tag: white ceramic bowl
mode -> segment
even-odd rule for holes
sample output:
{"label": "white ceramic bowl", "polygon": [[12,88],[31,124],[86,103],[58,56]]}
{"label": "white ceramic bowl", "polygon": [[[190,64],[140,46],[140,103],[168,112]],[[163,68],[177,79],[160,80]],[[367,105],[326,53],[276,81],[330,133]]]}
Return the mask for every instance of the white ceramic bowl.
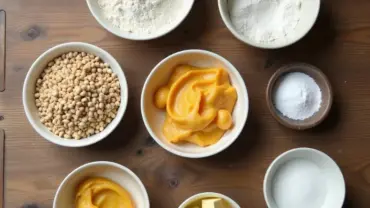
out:
{"label": "white ceramic bowl", "polygon": [[[243,79],[237,69],[228,61],[222,57],[212,52],[201,50],[187,50],[173,54],[166,58],[156,65],[149,75],[144,85],[141,97],[141,109],[143,120],[147,129],[150,134],[158,144],[168,151],[179,156],[191,158],[200,158],[214,155],[222,151],[231,145],[238,137],[245,125],[247,119],[249,104],[247,89]],[[167,141],[162,132],[162,127],[166,112],[160,109],[157,109],[153,103],[153,96],[158,88],[167,84],[169,78],[173,71],[173,68],[180,64],[188,64],[200,67],[221,67],[228,71],[231,83],[236,89],[238,97],[232,116],[234,122],[234,126],[231,130],[227,131],[218,143],[207,147],[200,147],[193,144],[173,144]]]}
{"label": "white ceramic bowl", "polygon": [[231,207],[229,208],[240,208],[240,207],[234,200],[229,197],[222,194],[211,192],[204,192],[206,193],[202,193],[194,195],[189,198],[182,203],[179,207],[180,208],[185,208],[192,203],[198,200],[206,198],[221,198],[227,202]]}
{"label": "white ceramic bowl", "polygon": [[[90,44],[78,42],[71,42],[58,45],[48,50],[38,57],[29,70],[25,79],[22,96],[25,113],[31,125],[41,136],[49,141],[62,146],[71,147],[81,147],[93,144],[105,138],[115,129],[122,119],[126,109],[128,100],[128,89],[126,79],[123,71],[118,62],[107,52],[100,48]],[[40,118],[35,103],[34,93],[35,91],[35,84],[41,73],[49,62],[62,54],[71,51],[78,51],[91,53],[98,56],[107,63],[110,64],[112,71],[118,76],[121,89],[121,102],[116,116],[110,124],[101,132],[90,137],[78,140],[70,139],[65,139],[58,136],[49,131],[40,121]]]}
{"label": "white ceramic bowl", "polygon": [[245,43],[251,45],[255,47],[269,49],[275,49],[285,47],[295,43],[304,37],[311,29],[316,21],[317,20],[320,8],[321,0],[302,1],[302,13],[301,18],[298,24],[295,29],[295,33],[290,36],[290,37],[286,39],[278,40],[271,42],[261,43],[244,36],[237,31],[234,26],[230,19],[228,7],[228,0],[218,0],[218,5],[219,9],[222,19],[226,26],[236,38]]}
{"label": "white ceramic bowl", "polygon": [[117,27],[113,26],[113,25],[110,21],[105,18],[100,7],[98,3],[98,0],[86,0],[88,6],[91,13],[101,26],[103,27],[110,32],[119,37],[132,40],[139,41],[155,39],[163,36],[169,33],[179,26],[187,16],[190,12],[194,3],[194,0],[188,0],[182,1],[179,3],[183,3],[183,9],[180,15],[176,18],[172,24],[165,29],[149,35],[144,36],[140,36],[121,30]]}
{"label": "white ceramic bowl", "polygon": [[[281,194],[285,191],[289,196],[289,200],[305,200],[314,197],[310,194],[314,193],[318,195],[301,206],[295,206],[298,207],[323,208],[341,208],[344,202],[345,196],[345,181],[340,169],[336,163],[329,156],[322,152],[314,149],[306,148],[298,148],[286,152],[277,157],[271,164],[266,173],[263,186],[265,199],[269,208],[284,208],[282,204],[291,203],[284,200]],[[299,184],[295,183],[299,180]],[[291,205],[287,207],[293,207]]]}
{"label": "white ceramic bowl", "polygon": [[86,179],[90,177],[103,177],[111,180],[121,186],[129,192],[137,208],[150,208],[149,198],[146,189],[141,181],[132,171],[125,167],[116,163],[110,162],[101,161],[97,162],[94,162],[83,165],[73,171],[63,180],[58,189],[54,198],[53,208],[61,208],[74,207],[77,186]]}

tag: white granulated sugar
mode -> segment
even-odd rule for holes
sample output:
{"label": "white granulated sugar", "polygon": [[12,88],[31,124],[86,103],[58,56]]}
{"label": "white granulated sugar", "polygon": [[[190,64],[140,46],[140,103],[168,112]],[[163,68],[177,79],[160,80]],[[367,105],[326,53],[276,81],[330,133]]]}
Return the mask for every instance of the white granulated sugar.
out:
{"label": "white granulated sugar", "polygon": [[265,43],[274,42],[280,40],[288,39],[292,36],[297,25],[300,20],[302,0],[229,0],[228,5],[229,13],[231,21],[237,31],[242,35],[250,39],[260,43]]}
{"label": "white granulated sugar", "polygon": [[182,13],[183,5],[183,0],[98,0],[98,3],[102,10],[102,15],[116,27],[123,31],[130,33],[137,36],[145,36],[153,34],[157,34],[167,30],[175,23],[178,22],[178,19]]}
{"label": "white granulated sugar", "polygon": [[292,72],[282,77],[276,84],[273,97],[273,101],[275,106],[277,110],[285,116],[291,119],[296,120],[304,120],[314,115],[320,109],[322,101],[322,94],[321,90],[315,81],[309,76],[303,73],[299,72]]}
{"label": "white granulated sugar", "polygon": [[273,179],[272,186],[272,195],[277,207],[282,208],[321,208],[323,205],[327,196],[327,188],[325,179],[323,174],[318,166],[312,162],[307,160],[301,159],[295,159],[287,162],[278,169]]}

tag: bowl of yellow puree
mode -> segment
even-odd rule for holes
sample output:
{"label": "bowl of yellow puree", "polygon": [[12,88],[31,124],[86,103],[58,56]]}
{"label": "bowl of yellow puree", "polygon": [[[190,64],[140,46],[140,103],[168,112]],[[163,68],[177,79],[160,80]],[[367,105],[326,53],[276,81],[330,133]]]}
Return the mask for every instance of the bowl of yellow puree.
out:
{"label": "bowl of yellow puree", "polygon": [[94,162],[86,164],[72,171],[62,182],[58,189],[54,199],[53,208],[135,208],[150,208],[148,195],[144,186],[140,180],[132,171],[125,167],[115,163],[102,161],[100,162]]}
{"label": "bowl of yellow puree", "polygon": [[201,50],[187,50],[173,54],[166,58],[156,65],[149,75],[144,85],[141,97],[141,110],[144,123],[147,129],[150,134],[158,144],[171,153],[184,157],[193,158],[201,158],[214,155],[222,151],[231,145],[238,137],[245,125],[247,119],[249,107],[249,102],[247,89],[243,79],[237,69],[228,61],[224,58],[212,52]]}

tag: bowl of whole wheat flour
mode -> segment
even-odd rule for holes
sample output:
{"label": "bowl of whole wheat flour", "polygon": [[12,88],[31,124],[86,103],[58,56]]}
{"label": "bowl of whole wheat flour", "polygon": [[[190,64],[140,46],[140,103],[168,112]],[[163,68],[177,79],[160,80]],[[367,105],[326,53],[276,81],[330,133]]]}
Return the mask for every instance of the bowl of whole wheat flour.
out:
{"label": "bowl of whole wheat flour", "polygon": [[298,41],[308,33],[316,21],[320,10],[320,0],[218,0],[218,3],[221,16],[225,24],[234,36],[243,42],[256,47],[271,49],[286,47]]}
{"label": "bowl of whole wheat flour", "polygon": [[149,40],[161,37],[175,29],[186,17],[189,13],[194,3],[194,0],[114,0],[86,0],[89,8],[92,14],[101,26],[110,32],[122,38],[133,40]]}

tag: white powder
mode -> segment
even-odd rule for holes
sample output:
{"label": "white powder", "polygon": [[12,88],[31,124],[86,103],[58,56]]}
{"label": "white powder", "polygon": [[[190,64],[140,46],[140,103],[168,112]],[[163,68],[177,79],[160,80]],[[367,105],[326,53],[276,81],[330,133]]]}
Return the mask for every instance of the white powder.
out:
{"label": "white powder", "polygon": [[323,206],[326,197],[327,191],[326,182],[322,172],[318,166],[312,162],[307,160],[299,159],[294,159],[281,166],[277,171],[273,179],[272,195],[277,207],[282,208],[319,208]]}
{"label": "white powder", "polygon": [[292,72],[282,77],[276,84],[276,85],[273,97],[274,104],[278,111],[288,118],[296,120],[304,120],[314,115],[320,109],[322,101],[322,94],[321,90],[315,81],[309,76],[303,73],[299,72]]}
{"label": "white powder", "polygon": [[262,43],[274,42],[278,40],[287,39],[294,34],[294,31],[300,19],[302,3],[302,0],[229,0],[228,3],[229,14],[232,23],[238,32],[242,35],[252,40]]}
{"label": "white powder", "polygon": [[116,27],[123,31],[131,33],[137,36],[146,36],[152,34],[156,34],[169,29],[174,23],[178,22],[179,14],[182,14],[181,10],[184,7],[182,1],[184,0],[98,0],[98,3],[101,8],[103,16],[111,22]]}

